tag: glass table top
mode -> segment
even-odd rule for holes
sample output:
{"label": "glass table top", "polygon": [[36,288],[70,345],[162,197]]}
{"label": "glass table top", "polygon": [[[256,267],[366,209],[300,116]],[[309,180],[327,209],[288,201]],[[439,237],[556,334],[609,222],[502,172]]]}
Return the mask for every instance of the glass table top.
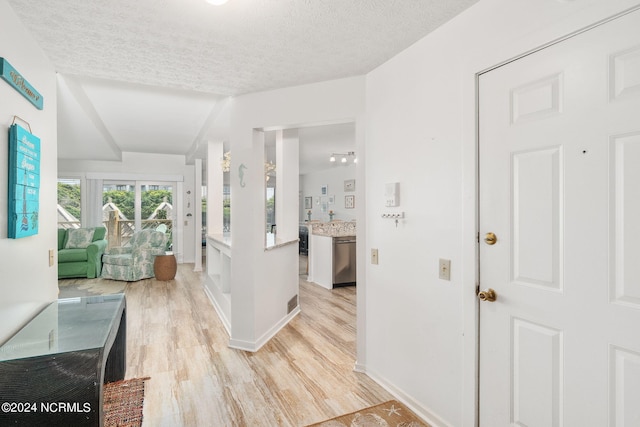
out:
{"label": "glass table top", "polygon": [[60,299],[51,303],[47,306],[9,340],[0,347],[0,361],[6,361],[53,354],[94,349],[104,347],[114,324],[119,318],[125,303],[125,294],[115,294],[113,295]]}

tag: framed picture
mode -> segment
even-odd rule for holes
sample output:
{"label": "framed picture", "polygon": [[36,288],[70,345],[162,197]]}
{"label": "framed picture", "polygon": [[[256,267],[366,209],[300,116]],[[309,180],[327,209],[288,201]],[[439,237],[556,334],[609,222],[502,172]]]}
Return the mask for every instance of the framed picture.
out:
{"label": "framed picture", "polygon": [[310,196],[304,198],[304,203],[305,209],[312,209],[312,197]]}
{"label": "framed picture", "polygon": [[344,183],[344,191],[347,192],[351,192],[355,191],[355,179],[351,179],[349,180],[345,180]]}
{"label": "framed picture", "polygon": [[353,209],[355,206],[355,196],[353,195],[349,195],[345,196],[345,208],[348,209]]}
{"label": "framed picture", "polygon": [[328,203],[331,204],[335,204],[335,195],[332,195],[328,196]]}
{"label": "framed picture", "polygon": [[328,195],[328,187],[327,185],[323,185],[322,187],[321,185],[321,195],[324,196]]}

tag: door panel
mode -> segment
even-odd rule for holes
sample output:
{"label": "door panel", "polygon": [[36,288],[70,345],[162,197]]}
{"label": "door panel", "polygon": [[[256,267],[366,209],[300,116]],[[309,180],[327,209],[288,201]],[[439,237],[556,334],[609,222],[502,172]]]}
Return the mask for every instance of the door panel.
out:
{"label": "door panel", "polygon": [[612,186],[611,190],[613,197],[610,216],[611,220],[612,247],[611,284],[611,300],[619,304],[626,305],[640,309],[640,261],[640,244],[640,227],[635,219],[640,217],[640,205],[633,202],[640,199],[640,132],[623,135],[616,135],[611,138],[611,180]]}
{"label": "door panel", "polygon": [[639,424],[640,418],[640,405],[638,405],[638,396],[640,396],[640,353],[626,350],[612,345],[611,350],[611,366],[610,377],[612,378],[610,394],[611,420],[610,426],[634,426]]}
{"label": "door panel", "polygon": [[559,231],[562,214],[561,198],[562,194],[562,147],[551,147],[512,154],[512,177],[513,187],[511,221],[513,225],[512,236],[512,274],[511,281],[530,286],[540,286],[547,289],[561,290],[560,259],[561,238]]}
{"label": "door panel", "polygon": [[[516,425],[531,426],[545,426],[554,427],[560,425],[560,410],[562,406],[562,332],[551,328],[522,319],[513,318],[511,328],[512,356],[513,368],[511,389],[513,393],[512,413],[511,418]],[[539,403],[535,407],[528,403],[535,400]]]}
{"label": "door panel", "polygon": [[[479,175],[480,287],[495,289],[497,300],[480,304],[480,427],[511,426],[533,427],[564,426],[640,426],[640,337],[636,327],[640,322],[640,106],[640,12],[636,11],[482,75],[479,84]],[[496,233],[497,243],[490,245],[481,240],[489,232]]]}

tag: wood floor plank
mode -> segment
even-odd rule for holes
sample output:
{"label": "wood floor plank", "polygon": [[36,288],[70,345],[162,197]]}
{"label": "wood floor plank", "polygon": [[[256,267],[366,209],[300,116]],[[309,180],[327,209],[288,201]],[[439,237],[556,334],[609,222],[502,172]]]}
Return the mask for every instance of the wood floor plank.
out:
{"label": "wood floor plank", "polygon": [[156,426],[234,426],[243,427],[304,426],[392,399],[391,394],[365,375],[354,371],[356,339],[356,287],[348,287],[329,290],[308,282],[301,276],[299,297],[301,313],[296,317],[258,352],[252,353],[229,348],[227,333],[203,290],[204,273],[192,272],[193,264],[181,264],[174,280],[166,282],[149,279],[128,283],[124,289],[127,299],[127,378],[151,377],[146,384],[143,427]]}

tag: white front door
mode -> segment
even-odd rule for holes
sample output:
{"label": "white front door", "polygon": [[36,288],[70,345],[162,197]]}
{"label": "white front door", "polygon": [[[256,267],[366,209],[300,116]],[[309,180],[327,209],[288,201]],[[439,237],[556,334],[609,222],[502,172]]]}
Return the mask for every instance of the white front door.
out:
{"label": "white front door", "polygon": [[[640,426],[640,12],[636,11],[491,71],[480,76],[479,145],[479,169],[480,291],[493,288],[497,300],[480,302],[480,427],[520,426],[525,427]],[[497,240],[493,245],[484,242],[486,233],[495,233]]]}

